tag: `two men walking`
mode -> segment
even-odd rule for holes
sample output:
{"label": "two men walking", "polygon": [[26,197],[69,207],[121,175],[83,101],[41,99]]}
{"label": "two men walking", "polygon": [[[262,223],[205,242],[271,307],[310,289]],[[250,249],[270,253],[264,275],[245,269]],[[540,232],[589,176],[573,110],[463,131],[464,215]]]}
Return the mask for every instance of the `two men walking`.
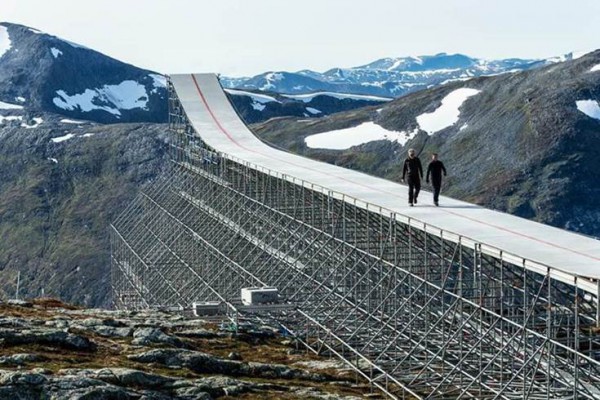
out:
{"label": "two men walking", "polygon": [[[421,185],[421,180],[423,177],[423,169],[419,158],[418,158],[414,149],[409,149],[408,153],[408,157],[404,162],[402,180],[403,183],[407,177],[408,190],[409,190],[408,200],[410,207],[417,203]],[[442,179],[442,171],[445,177],[447,174],[445,167],[440,160],[439,162],[437,153],[432,153],[432,159],[427,170],[426,180],[427,184],[431,175],[431,180],[434,191],[434,202],[435,206],[439,206],[439,194],[441,189]]]}

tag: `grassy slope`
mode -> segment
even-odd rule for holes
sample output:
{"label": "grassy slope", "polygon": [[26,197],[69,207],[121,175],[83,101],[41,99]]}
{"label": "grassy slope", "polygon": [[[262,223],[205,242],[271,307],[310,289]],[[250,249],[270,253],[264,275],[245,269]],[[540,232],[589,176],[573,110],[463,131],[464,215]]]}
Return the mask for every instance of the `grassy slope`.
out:
{"label": "grassy slope", "polygon": [[[0,268],[2,272],[0,296],[14,295],[17,269],[22,271],[21,279],[23,295],[35,295],[44,292],[75,303],[98,306],[108,304],[110,275],[109,260],[108,225],[136,194],[140,185],[153,178],[159,170],[164,150],[164,143],[159,137],[166,127],[162,125],[130,125],[95,126],[84,131],[96,133],[91,137],[71,139],[62,143],[53,143],[48,139],[65,134],[55,129],[38,129],[28,130],[5,128],[0,133]],[[58,164],[48,159],[57,158]]]}

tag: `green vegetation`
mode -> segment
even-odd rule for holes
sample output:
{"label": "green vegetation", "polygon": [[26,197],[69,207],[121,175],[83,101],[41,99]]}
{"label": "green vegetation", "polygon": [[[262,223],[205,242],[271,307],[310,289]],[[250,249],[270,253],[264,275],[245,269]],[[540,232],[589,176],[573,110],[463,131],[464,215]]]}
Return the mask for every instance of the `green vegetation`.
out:
{"label": "green vegetation", "polygon": [[[79,136],[61,143],[52,143],[49,138],[65,135],[65,130],[4,128],[0,133],[0,264],[3,276],[0,286],[0,296],[11,297],[15,294],[16,270],[21,271],[21,295],[38,295],[42,292],[71,302],[93,306],[108,305],[110,280],[108,230],[109,224],[137,193],[140,186],[154,178],[162,167],[165,145],[160,136],[167,128],[163,125],[124,124],[89,127],[85,130],[76,128],[68,131]],[[88,137],[81,136],[84,132],[95,134]]]}

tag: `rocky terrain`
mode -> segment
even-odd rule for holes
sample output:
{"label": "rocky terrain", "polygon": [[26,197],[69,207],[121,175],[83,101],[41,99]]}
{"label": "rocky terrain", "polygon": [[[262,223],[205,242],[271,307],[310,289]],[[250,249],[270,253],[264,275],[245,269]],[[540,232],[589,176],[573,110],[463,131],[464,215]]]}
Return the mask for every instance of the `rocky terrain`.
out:
{"label": "rocky terrain", "polygon": [[[600,161],[596,155],[600,144],[600,49],[577,59],[532,70],[451,83],[411,94],[380,106],[345,112],[314,120],[278,118],[253,126],[254,131],[266,141],[300,154],[398,181],[407,148],[414,147],[426,161],[431,152],[439,152],[450,172],[444,189],[447,195],[560,227],[600,237]],[[349,138],[359,125],[366,131],[376,129],[386,131],[389,140],[371,141],[355,146],[337,150],[326,147],[308,147],[305,140],[315,134],[341,130]],[[440,125],[440,121],[448,118],[448,112],[451,120]],[[455,98],[465,94],[458,102]],[[441,109],[447,110],[436,114]]]}
{"label": "rocky terrain", "polygon": [[355,375],[340,362],[320,357],[296,348],[290,339],[277,334],[276,329],[266,326],[253,326],[251,330],[234,333],[222,329],[215,323],[156,311],[128,312],[73,308],[51,299],[39,299],[32,302],[18,302],[0,303],[0,399],[23,400],[54,399],[149,399],[278,399],[358,399],[370,393],[369,386],[356,382]]}

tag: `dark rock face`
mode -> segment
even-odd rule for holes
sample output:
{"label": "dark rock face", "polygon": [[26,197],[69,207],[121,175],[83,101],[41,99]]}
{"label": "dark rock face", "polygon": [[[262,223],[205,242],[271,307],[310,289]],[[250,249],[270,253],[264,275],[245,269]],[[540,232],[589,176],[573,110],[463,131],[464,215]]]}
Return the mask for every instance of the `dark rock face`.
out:
{"label": "dark rock face", "polygon": [[22,104],[28,111],[57,113],[71,118],[82,119],[105,123],[116,122],[167,122],[167,93],[164,78],[158,74],[126,64],[95,51],[21,25],[2,23],[0,25],[7,28],[12,47],[0,59],[0,101],[15,103],[17,98],[22,98]]}
{"label": "dark rock face", "polygon": [[[444,184],[443,194],[473,202],[552,225],[600,237],[600,161],[596,154],[600,144],[600,121],[578,110],[575,102],[583,100],[599,101],[600,72],[591,72],[593,67],[600,64],[600,50],[577,59],[529,71],[473,79],[465,82],[457,82],[411,94],[379,107],[336,114],[307,123],[289,118],[254,125],[253,129],[263,139],[276,145],[301,154],[346,167],[364,171],[393,180],[399,180],[407,148],[413,147],[419,151],[426,166],[431,152],[438,152],[449,170],[449,175]],[[417,134],[403,146],[396,142],[378,141],[340,151],[307,148],[303,139],[312,134],[355,126],[370,120],[389,130],[411,132],[417,130]],[[416,120],[418,116],[435,111],[447,95],[460,88],[469,88],[481,91],[461,104],[458,122],[430,135],[421,129]]]}

